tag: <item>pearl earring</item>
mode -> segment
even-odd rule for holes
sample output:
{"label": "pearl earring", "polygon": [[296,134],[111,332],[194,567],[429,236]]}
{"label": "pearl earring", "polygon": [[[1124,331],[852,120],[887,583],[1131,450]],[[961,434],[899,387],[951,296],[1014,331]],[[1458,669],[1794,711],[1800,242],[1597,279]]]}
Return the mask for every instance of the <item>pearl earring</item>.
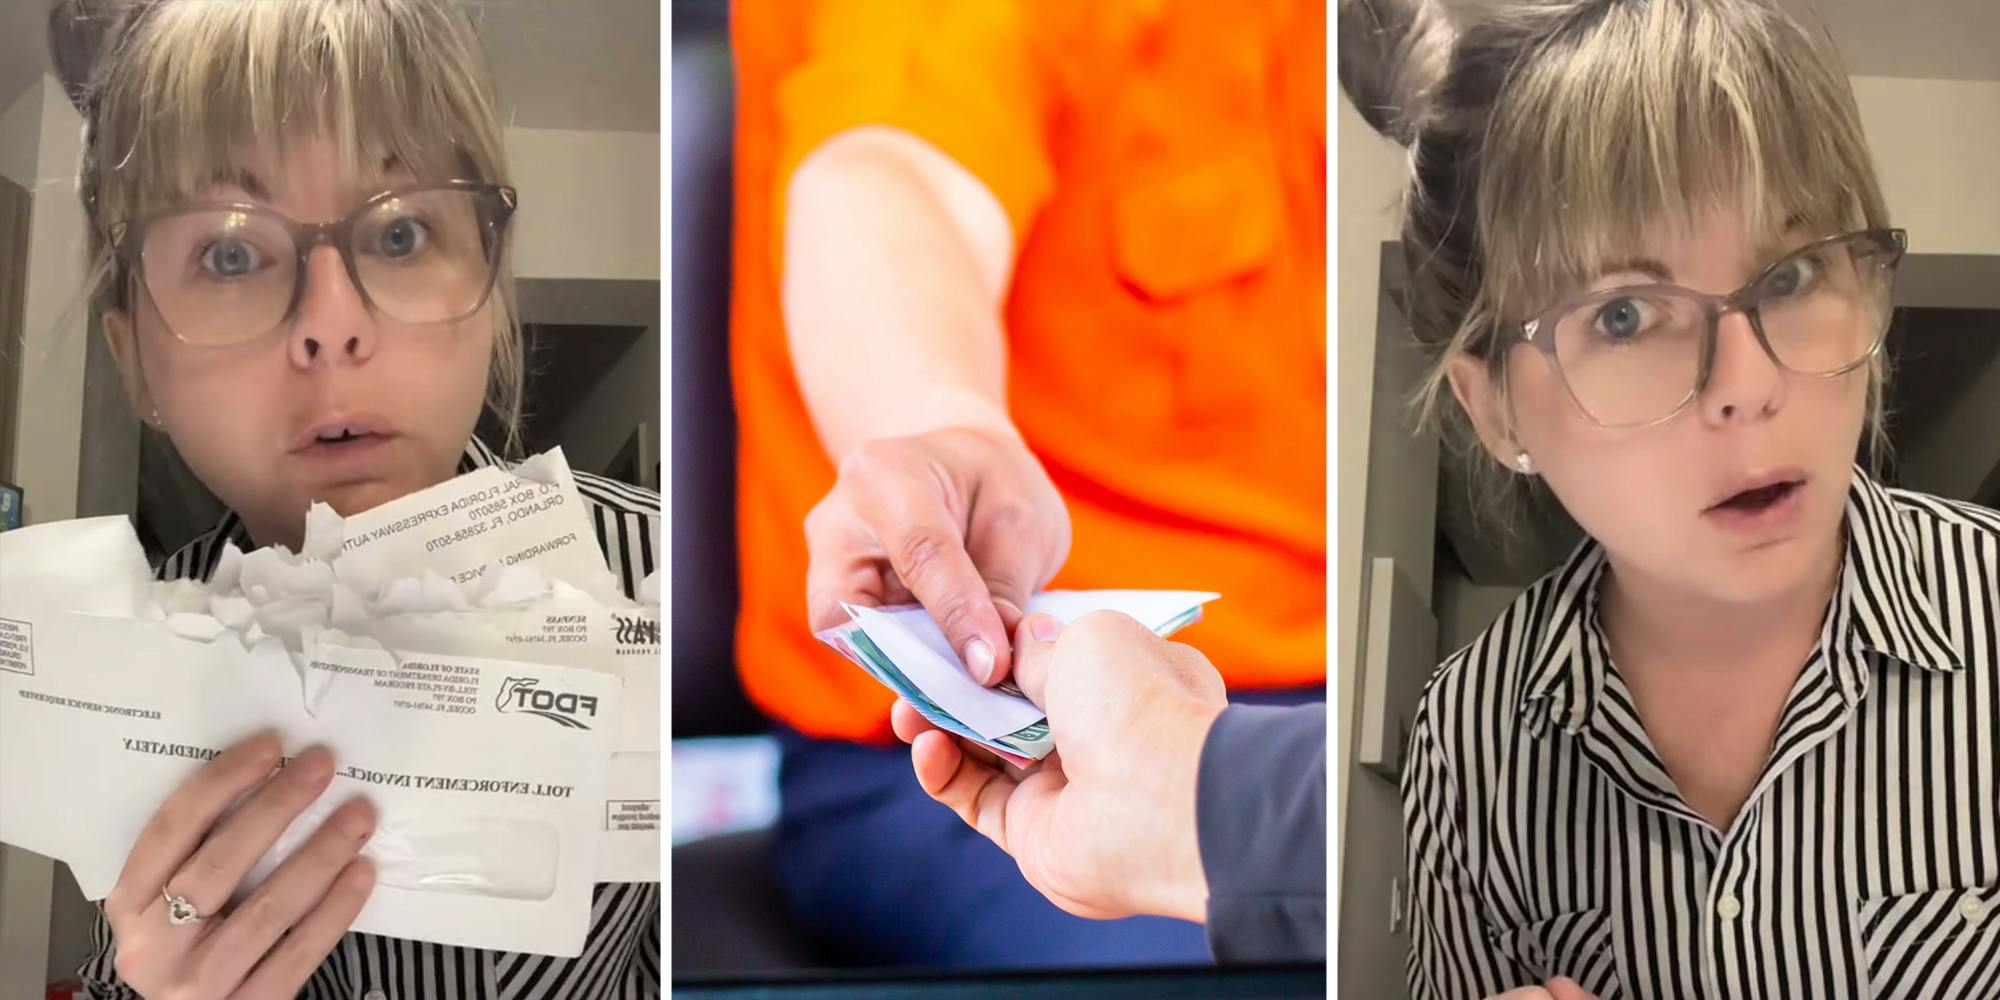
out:
{"label": "pearl earring", "polygon": [[1514,466],[1517,471],[1524,475],[1534,474],[1534,462],[1526,450],[1518,451],[1514,461]]}

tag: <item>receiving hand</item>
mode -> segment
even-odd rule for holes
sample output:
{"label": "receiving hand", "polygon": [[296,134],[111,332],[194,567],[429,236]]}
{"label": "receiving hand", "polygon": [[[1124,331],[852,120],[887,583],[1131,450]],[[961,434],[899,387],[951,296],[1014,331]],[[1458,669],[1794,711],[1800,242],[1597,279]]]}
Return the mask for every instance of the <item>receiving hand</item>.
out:
{"label": "receiving hand", "polygon": [[924,790],[1014,857],[1028,882],[1058,906],[1080,916],[1105,919],[1143,913],[1204,920],[1208,893],[1196,831],[1196,788],[1201,750],[1210,726],[1226,705],[1224,682],[1206,658],[1188,646],[1164,640],[1130,617],[1102,611],[1063,627],[1045,614],[1025,619],[1015,639],[1015,679],[1030,699],[1045,709],[1058,752],[1025,773],[1012,773],[987,752],[934,729],[906,703],[898,702],[891,717],[898,736],[913,744],[914,769]]}

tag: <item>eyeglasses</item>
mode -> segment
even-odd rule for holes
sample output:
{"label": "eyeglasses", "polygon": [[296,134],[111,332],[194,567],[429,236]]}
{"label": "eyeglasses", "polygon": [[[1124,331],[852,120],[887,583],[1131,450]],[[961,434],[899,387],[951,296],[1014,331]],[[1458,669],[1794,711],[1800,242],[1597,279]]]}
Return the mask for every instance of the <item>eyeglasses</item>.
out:
{"label": "eyeglasses", "polygon": [[132,272],[173,336],[196,346],[226,346],[255,340],[291,320],[302,300],[309,254],[321,244],[333,245],[367,308],[402,323],[443,324],[470,316],[486,303],[498,272],[507,224],[518,203],[515,189],[461,180],[386,191],[368,199],[339,221],[303,224],[271,209],[247,204],[213,203],[183,206],[110,227],[114,255]]}
{"label": "eyeglasses", "polygon": [[1743,312],[1767,356],[1783,370],[1807,377],[1833,378],[1857,369],[1878,351],[1888,332],[1896,268],[1906,249],[1906,232],[1895,228],[1847,233],[1811,243],[1780,258],[1739,290],[1720,297],[1662,283],[1610,289],[1558,306],[1507,332],[1497,346],[1503,350],[1523,341],[1543,353],[1577,406],[1596,423],[1607,428],[1644,428],[1673,418],[1701,395],[1713,373],[1721,319],[1732,312]]}

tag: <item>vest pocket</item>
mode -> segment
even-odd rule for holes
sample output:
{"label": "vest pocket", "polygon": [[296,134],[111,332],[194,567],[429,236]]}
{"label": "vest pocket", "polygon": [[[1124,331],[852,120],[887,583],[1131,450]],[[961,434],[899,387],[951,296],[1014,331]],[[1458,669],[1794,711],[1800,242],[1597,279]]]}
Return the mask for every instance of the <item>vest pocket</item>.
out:
{"label": "vest pocket", "polygon": [[1237,152],[1151,176],[1111,198],[1112,267],[1123,282],[1151,302],[1173,302],[1263,270],[1278,246],[1284,209],[1275,176],[1247,152]]}

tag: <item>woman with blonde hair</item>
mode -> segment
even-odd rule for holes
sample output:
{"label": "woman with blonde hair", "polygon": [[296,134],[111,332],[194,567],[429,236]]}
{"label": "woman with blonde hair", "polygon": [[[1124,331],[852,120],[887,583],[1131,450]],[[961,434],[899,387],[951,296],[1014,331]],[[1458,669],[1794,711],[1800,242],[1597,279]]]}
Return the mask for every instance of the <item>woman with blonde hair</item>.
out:
{"label": "woman with blonde hair", "polygon": [[1447,423],[1464,435],[1488,498],[1545,488],[1590,536],[1566,563],[1521,596],[1479,639],[1443,663],[1418,708],[1404,783],[1412,921],[1411,990],[1419,998],[1593,994],[1601,998],[1837,997],[1994,998],[2000,968],[2000,514],[1968,504],[1884,487],[1855,463],[1863,437],[1879,443],[1893,283],[1906,235],[1891,226],[1848,81],[1827,41],[1769,0],[1528,0],[1446,10],[1424,0],[1353,0],[1341,6],[1341,82],[1365,119],[1409,149],[1413,171],[1402,213],[1412,326],[1439,354],[1429,395],[1452,391]]}
{"label": "woman with blonde hair", "polygon": [[[523,363],[507,246],[517,193],[509,184],[493,87],[472,26],[450,0],[67,0],[50,18],[55,64],[86,122],[79,185],[93,253],[93,301],[135,407],[230,510],[219,525],[165,560],[161,576],[206,579],[227,544],[299,546],[312,500],[351,515],[503,459],[472,433],[484,405],[508,431],[501,450],[513,451],[521,414]],[[658,885],[599,885],[580,958],[494,953],[347,933],[375,880],[360,853],[376,822],[366,800],[349,801],[259,887],[230,906],[251,867],[330,782],[335,764],[323,749],[307,748],[275,774],[281,746],[268,735],[233,746],[171,793],[140,836],[104,909],[84,979],[92,996],[385,998],[658,996]],[[651,569],[660,508],[654,493],[579,473],[607,560],[630,594]]]}

